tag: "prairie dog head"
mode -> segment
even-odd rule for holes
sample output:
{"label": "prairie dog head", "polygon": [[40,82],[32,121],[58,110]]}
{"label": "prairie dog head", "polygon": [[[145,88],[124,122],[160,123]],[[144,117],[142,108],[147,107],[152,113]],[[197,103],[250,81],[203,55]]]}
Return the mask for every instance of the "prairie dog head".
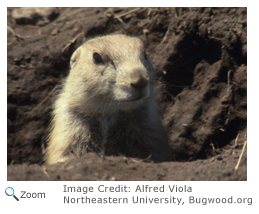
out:
{"label": "prairie dog head", "polygon": [[89,40],[76,50],[72,55],[70,63],[71,68],[70,73],[66,81],[64,90],[66,91],[68,104],[71,105],[80,111],[90,113],[108,113],[123,110],[125,111],[137,108],[145,103],[146,99],[152,94],[152,83],[154,74],[154,70],[146,57],[143,43],[139,38],[122,35],[109,35],[94,38]]}

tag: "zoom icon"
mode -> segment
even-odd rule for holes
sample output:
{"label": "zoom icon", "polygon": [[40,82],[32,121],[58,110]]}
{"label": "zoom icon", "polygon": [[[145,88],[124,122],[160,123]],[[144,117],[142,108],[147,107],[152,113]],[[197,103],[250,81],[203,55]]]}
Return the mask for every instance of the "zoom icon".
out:
{"label": "zoom icon", "polygon": [[14,189],[11,187],[7,187],[5,191],[5,194],[8,196],[13,196],[18,202],[19,200],[14,194]]}

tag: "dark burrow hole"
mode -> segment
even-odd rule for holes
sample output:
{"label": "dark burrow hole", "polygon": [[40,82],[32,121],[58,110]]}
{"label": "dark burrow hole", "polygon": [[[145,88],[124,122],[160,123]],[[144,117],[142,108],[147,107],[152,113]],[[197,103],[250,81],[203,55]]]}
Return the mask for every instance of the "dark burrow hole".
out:
{"label": "dark burrow hole", "polygon": [[196,34],[187,34],[175,45],[175,49],[173,53],[168,57],[167,62],[163,69],[165,72],[162,77],[162,81],[166,83],[166,90],[170,95],[175,96],[179,94],[184,88],[193,85],[193,72],[196,66],[201,60],[206,60],[210,65],[221,59],[221,42],[216,40],[209,39],[205,39]]}

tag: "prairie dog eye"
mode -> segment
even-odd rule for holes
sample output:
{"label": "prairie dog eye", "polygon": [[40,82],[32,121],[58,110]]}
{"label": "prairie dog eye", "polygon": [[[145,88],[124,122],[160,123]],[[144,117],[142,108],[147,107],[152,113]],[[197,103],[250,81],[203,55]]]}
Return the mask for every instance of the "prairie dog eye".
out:
{"label": "prairie dog eye", "polygon": [[101,56],[101,55],[96,52],[94,52],[93,55],[93,62],[96,64],[102,64],[104,62]]}

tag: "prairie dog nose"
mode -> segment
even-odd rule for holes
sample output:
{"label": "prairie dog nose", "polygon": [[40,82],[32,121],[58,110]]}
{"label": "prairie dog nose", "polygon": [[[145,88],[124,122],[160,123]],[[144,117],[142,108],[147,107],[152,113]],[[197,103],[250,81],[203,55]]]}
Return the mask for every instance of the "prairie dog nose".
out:
{"label": "prairie dog nose", "polygon": [[138,88],[140,89],[146,87],[148,83],[149,79],[146,71],[142,69],[138,69],[134,70],[131,74],[131,78],[130,82],[131,86],[135,87],[133,88]]}

